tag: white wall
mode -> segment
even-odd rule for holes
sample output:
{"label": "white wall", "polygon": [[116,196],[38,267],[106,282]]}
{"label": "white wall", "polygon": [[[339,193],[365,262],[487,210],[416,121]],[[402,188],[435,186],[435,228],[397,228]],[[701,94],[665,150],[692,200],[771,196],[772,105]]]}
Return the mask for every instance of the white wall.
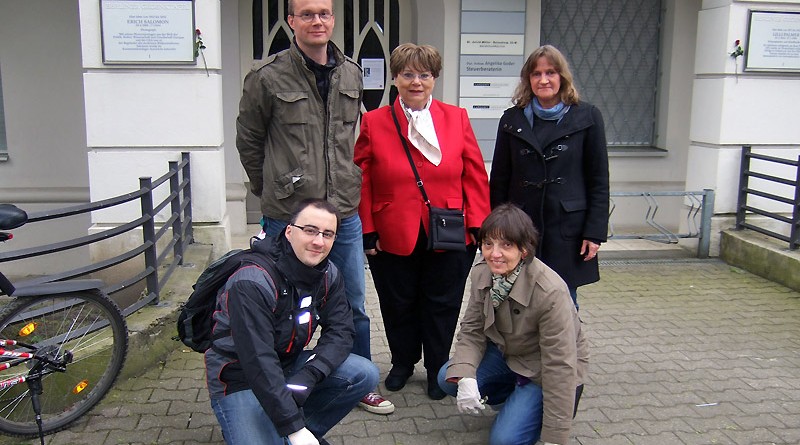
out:
{"label": "white wall", "polygon": [[[735,59],[730,56],[734,41],[738,39],[745,45],[748,25],[748,13],[750,9],[791,11],[800,11],[800,1],[766,2],[711,1],[705,0],[699,15],[699,25],[695,63],[696,67],[690,129],[691,145],[688,161],[687,187],[705,187],[716,189],[715,214],[735,213],[738,195],[738,180],[742,145],[752,145],[755,150],[776,156],[795,158],[800,151],[796,148],[800,143],[800,126],[797,121],[800,114],[800,78],[795,74],[742,72],[743,57]],[[775,210],[778,206],[768,206],[768,210]]]}

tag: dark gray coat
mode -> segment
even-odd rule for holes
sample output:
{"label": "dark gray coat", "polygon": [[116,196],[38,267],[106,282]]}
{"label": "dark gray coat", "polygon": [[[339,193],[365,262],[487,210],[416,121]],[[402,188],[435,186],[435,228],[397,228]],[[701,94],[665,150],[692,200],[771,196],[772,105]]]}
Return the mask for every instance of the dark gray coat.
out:
{"label": "dark gray coat", "polygon": [[607,240],[609,201],[609,185],[608,158],[602,113],[589,103],[583,102],[572,107],[558,124],[548,140],[538,141],[521,108],[513,107],[506,110],[499,124],[490,178],[490,201],[493,208],[502,203],[511,202],[519,206],[532,218],[535,225],[541,233],[537,256],[560,275],[570,288],[599,281],[598,259],[584,262],[580,252],[582,241],[588,239],[599,243]]}

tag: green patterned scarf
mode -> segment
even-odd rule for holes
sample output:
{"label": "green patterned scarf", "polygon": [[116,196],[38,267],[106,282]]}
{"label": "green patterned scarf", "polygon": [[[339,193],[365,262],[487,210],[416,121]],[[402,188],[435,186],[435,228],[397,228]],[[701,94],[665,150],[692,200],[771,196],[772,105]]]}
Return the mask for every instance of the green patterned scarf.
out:
{"label": "green patterned scarf", "polygon": [[512,272],[507,275],[497,274],[492,274],[492,282],[493,282],[491,290],[492,304],[495,309],[504,301],[506,300],[509,295],[514,283],[519,275],[524,262],[520,261],[516,268]]}

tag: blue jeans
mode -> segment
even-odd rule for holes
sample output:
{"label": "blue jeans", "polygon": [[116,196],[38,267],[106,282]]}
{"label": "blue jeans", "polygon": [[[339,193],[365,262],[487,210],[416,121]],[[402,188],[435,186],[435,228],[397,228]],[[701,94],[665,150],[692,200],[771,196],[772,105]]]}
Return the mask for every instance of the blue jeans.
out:
{"label": "blue jeans", "polygon": [[[337,233],[337,237],[330,254],[330,260],[336,265],[343,277],[346,295],[352,309],[355,332],[354,343],[352,353],[365,358],[371,361],[370,342],[370,321],[365,309],[365,268],[362,235],[362,226],[359,215],[342,219]],[[280,234],[288,224],[288,222],[266,217],[262,218],[264,230],[267,236],[274,237]]]}
{"label": "blue jeans", "polygon": [[[537,442],[541,435],[543,411],[543,399],[542,388],[533,382],[521,386],[517,385],[517,374],[509,369],[499,349],[492,343],[488,343],[484,356],[475,373],[480,393],[488,398],[488,405],[504,404],[500,409],[491,428],[489,445],[531,445]],[[458,388],[457,383],[446,382],[446,372],[449,361],[439,370],[438,381],[440,386],[447,394],[456,397]]]}
{"label": "blue jeans", "polygon": [[[345,361],[320,383],[316,385],[303,407],[306,420],[306,426],[316,437],[321,438],[356,406],[361,398],[377,386],[379,378],[379,370],[372,362],[351,353]],[[221,426],[224,438],[228,445],[248,445],[252,444],[285,445],[289,441],[284,437],[279,436],[273,424],[251,390],[244,390],[216,399],[211,399],[210,403]],[[295,363],[295,368],[301,368],[312,351],[303,351]]]}
{"label": "blue jeans", "polygon": [[578,296],[577,291],[577,287],[569,287],[568,289],[571,297],[576,308],[577,309],[579,309],[579,305],[577,302],[577,298]]}

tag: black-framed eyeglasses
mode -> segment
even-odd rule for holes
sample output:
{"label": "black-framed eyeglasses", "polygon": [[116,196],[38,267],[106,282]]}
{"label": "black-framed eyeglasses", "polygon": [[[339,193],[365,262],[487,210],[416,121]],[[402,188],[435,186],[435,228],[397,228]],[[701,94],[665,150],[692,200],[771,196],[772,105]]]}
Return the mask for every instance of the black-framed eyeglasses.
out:
{"label": "black-framed eyeglasses", "polygon": [[313,21],[315,17],[319,17],[321,22],[329,22],[333,16],[333,13],[327,12],[315,13],[311,13],[308,12],[300,14],[293,14],[294,17],[297,17],[304,22],[309,23]]}
{"label": "black-framed eyeglasses", "polygon": [[290,224],[290,225],[299,229],[305,234],[311,237],[315,237],[321,234],[324,239],[329,240],[334,240],[337,238],[337,234],[330,230],[326,230],[322,231],[313,225],[309,225],[301,226],[294,224]]}

